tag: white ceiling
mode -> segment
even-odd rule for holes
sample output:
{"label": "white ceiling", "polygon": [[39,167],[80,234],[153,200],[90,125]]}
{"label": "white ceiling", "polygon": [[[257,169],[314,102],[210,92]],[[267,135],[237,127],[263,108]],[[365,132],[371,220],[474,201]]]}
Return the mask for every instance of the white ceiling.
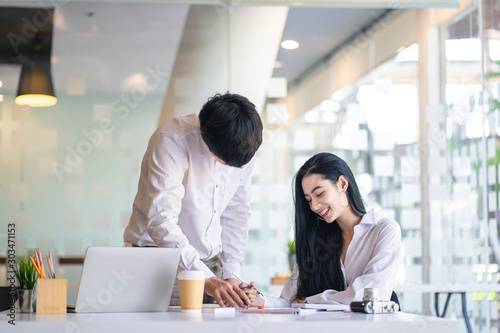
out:
{"label": "white ceiling", "polygon": [[[189,7],[188,5],[140,4],[129,3],[125,4],[101,3],[62,3],[55,10],[52,50],[52,73],[56,91],[64,91],[68,76],[84,76],[87,92],[124,92],[134,84],[140,83],[149,68],[160,66],[161,70],[171,72],[184,27],[184,23]],[[0,69],[1,79],[3,83],[2,90],[16,90],[20,68],[19,65],[2,65]],[[153,93],[164,94],[168,79],[149,92]],[[22,5],[26,6],[34,4],[20,1],[10,5],[18,6]]]}
{"label": "white ceiling", "polygon": [[267,86],[270,80],[287,16],[288,8],[283,6],[273,7],[241,6],[233,9],[231,17],[231,29],[228,34],[226,17],[225,13],[213,6],[203,5],[191,6],[186,21],[183,36],[177,52],[177,56],[168,88],[165,96],[160,124],[174,117],[199,110],[206,101],[208,97],[217,92],[223,93],[227,91],[240,94],[246,97],[255,104],[259,111],[263,110],[265,103]]}
{"label": "white ceiling", "polygon": [[[188,9],[188,5],[137,4],[80,3],[63,5],[56,11],[53,41],[53,71],[57,88],[65,85],[65,76],[81,75],[87,79],[87,90],[103,92],[114,92],[118,89],[122,92],[129,90],[135,84],[141,84],[149,68],[161,67],[161,71],[170,71],[175,60],[177,48],[181,38]],[[150,93],[165,93],[167,79],[150,91]]]}
{"label": "white ceiling", "polygon": [[[148,68],[160,68],[164,72],[172,72],[189,8],[189,4],[177,4],[166,1],[148,1],[148,3],[133,1],[118,2],[114,1],[101,2],[91,1],[53,1],[56,6],[53,38],[52,61],[52,72],[56,92],[64,91],[68,76],[85,76],[86,92],[124,92],[135,84],[144,82]],[[275,70],[273,76],[287,77],[291,81],[297,78],[313,65],[379,15],[384,9],[366,8],[362,9],[322,7],[291,7],[282,37],[297,39],[302,45],[299,49],[292,51],[280,50],[277,57],[283,64],[282,68]],[[0,65],[0,79],[4,82],[0,91],[16,91],[20,69],[19,65]],[[41,6],[39,1],[8,1],[0,0],[0,6]],[[167,80],[163,80],[161,85],[157,85],[150,93],[165,95]],[[214,4],[215,9],[220,12],[221,20],[226,18],[224,5]],[[211,24],[200,19],[199,25]],[[381,2],[373,2],[375,7],[380,7]],[[421,5],[423,1],[417,0],[412,2]],[[450,0],[442,0],[446,3],[455,2]],[[359,7],[359,1],[352,4]]]}
{"label": "white ceiling", "polygon": [[276,77],[286,77],[289,82],[293,82],[303,75],[312,66],[326,56],[344,42],[357,33],[365,26],[380,16],[386,9],[366,8],[336,8],[328,7],[324,8],[312,7],[291,7],[289,11],[287,21],[283,35],[282,40],[292,39],[298,41],[300,45],[299,49],[293,50],[288,50],[281,48],[276,59],[282,64],[281,68],[276,68],[273,74]]}

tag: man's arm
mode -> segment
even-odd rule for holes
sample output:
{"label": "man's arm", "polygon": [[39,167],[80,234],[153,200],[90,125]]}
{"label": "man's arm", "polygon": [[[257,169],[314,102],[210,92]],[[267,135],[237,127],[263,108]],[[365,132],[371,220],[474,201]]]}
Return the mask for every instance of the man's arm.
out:
{"label": "man's arm", "polygon": [[181,210],[181,204],[185,191],[182,181],[188,166],[187,154],[173,138],[163,136],[158,138],[153,144],[152,153],[148,162],[148,218],[149,222],[148,233],[158,247],[174,247],[181,248],[180,267],[187,270],[199,270],[205,272],[205,291],[216,299],[221,307],[227,306],[244,307],[243,300],[249,304],[249,299],[236,285],[216,278],[211,270],[200,260],[199,255],[195,248],[189,244],[188,240],[178,225],[178,216]]}
{"label": "man's arm", "polygon": [[181,249],[180,268],[187,270],[199,270],[204,272],[207,278],[214,276],[208,267],[202,263],[196,250],[189,242],[178,225],[178,216],[181,210],[181,203],[186,191],[182,183],[186,169],[189,167],[187,153],[173,137],[158,135],[152,144],[150,156],[148,162],[148,177],[146,193],[147,197],[147,204],[148,234],[158,247],[175,247]]}
{"label": "man's arm", "polygon": [[[248,239],[248,224],[251,214],[251,176],[254,163],[254,158],[250,163],[245,166],[247,169],[240,184],[221,216],[221,223],[222,231],[221,235],[222,249],[223,279],[233,279],[232,273],[240,274],[241,270],[241,266],[244,259],[245,251]],[[234,283],[239,284],[238,280],[234,278]]]}
{"label": "man's arm", "polygon": [[[241,270],[241,264],[244,258],[244,254],[248,238],[248,221],[250,217],[250,190],[251,174],[253,166],[253,160],[244,168],[248,168],[245,172],[243,180],[223,212],[220,219],[222,230],[221,236],[222,250],[223,280],[213,281],[206,280],[206,292],[215,297],[220,306],[222,302],[232,306],[236,302],[241,308],[241,299],[248,305],[252,302],[239,286],[239,281],[231,276],[234,271],[238,275]],[[223,296],[224,301],[218,297]]]}

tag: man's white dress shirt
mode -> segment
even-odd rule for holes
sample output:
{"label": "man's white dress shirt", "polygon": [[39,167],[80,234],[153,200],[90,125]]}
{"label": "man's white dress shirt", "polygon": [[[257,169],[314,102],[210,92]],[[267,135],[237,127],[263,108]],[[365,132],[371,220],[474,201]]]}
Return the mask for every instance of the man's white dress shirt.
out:
{"label": "man's white dress shirt", "polygon": [[124,241],[140,246],[176,247],[181,249],[180,268],[184,270],[199,270],[205,273],[206,279],[215,275],[210,270],[200,259],[208,260],[222,251],[223,279],[231,277],[232,271],[239,275],[248,237],[248,221],[250,217],[250,191],[253,160],[242,168],[230,167],[217,162],[202,139],[197,114],[176,118],[158,128],[150,139],[142,163],[137,195],[134,200],[132,216],[124,234]]}
{"label": "man's white dress shirt", "polygon": [[[308,303],[345,304],[349,304],[353,301],[362,301],[364,288],[378,288],[380,300],[390,300],[395,283],[400,262],[401,250],[401,230],[399,225],[395,220],[388,218],[381,218],[371,209],[362,218],[360,223],[354,227],[354,234],[351,243],[349,244],[342,269],[346,283],[346,289],[342,291],[326,290],[321,293],[306,298]],[[265,307],[288,307],[296,296],[297,288],[298,271],[296,267],[285,285],[279,298],[266,297]]]}

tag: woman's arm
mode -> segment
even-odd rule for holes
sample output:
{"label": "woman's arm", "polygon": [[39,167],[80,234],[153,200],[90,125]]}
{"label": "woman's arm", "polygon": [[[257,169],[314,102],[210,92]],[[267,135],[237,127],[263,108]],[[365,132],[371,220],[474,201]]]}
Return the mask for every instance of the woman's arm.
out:
{"label": "woman's arm", "polygon": [[363,269],[363,275],[357,277],[344,291],[326,290],[321,293],[307,298],[308,303],[350,304],[353,300],[361,300],[363,296],[364,288],[378,288],[380,300],[389,300],[391,296],[396,280],[397,274],[399,267],[401,249],[401,231],[398,223],[394,221],[391,223],[385,223],[381,225],[381,229],[377,236],[377,242],[374,248],[373,255],[366,265]]}

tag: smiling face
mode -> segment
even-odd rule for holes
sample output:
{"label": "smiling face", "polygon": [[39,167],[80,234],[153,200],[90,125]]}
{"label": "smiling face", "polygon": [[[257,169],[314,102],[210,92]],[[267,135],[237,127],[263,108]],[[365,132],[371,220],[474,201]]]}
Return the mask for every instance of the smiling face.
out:
{"label": "smiling face", "polygon": [[323,219],[328,223],[331,223],[343,215],[349,210],[346,194],[343,193],[347,190],[348,182],[344,176],[340,176],[336,184],[319,174],[310,174],[303,177],[302,182],[302,188],[307,202],[308,200],[310,209]]}

